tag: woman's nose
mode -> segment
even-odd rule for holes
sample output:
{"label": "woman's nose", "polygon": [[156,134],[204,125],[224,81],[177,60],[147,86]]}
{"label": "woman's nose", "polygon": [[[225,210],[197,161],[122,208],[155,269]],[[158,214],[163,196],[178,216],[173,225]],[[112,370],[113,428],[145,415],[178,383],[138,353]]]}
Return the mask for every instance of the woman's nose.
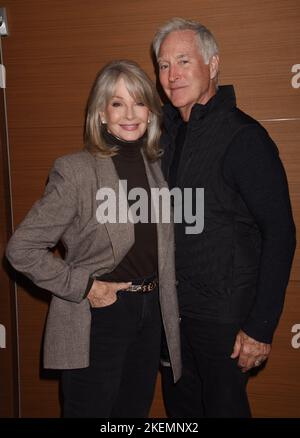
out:
{"label": "woman's nose", "polygon": [[129,119],[133,119],[134,117],[134,107],[132,106],[128,106],[126,110],[126,118]]}

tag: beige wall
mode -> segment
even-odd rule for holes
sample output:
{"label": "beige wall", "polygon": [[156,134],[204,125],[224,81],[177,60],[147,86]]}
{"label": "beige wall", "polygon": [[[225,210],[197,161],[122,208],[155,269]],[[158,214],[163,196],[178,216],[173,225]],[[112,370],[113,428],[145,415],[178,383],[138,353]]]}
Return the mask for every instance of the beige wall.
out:
{"label": "beige wall", "polygon": [[[42,194],[49,169],[55,157],[81,149],[84,109],[88,92],[96,73],[103,64],[114,58],[134,58],[154,79],[153,68],[149,54],[149,44],[157,26],[174,15],[200,20],[212,30],[220,43],[221,55],[221,84],[234,83],[239,104],[242,109],[262,122],[277,143],[287,171],[296,223],[300,223],[300,154],[299,145],[300,123],[300,88],[292,88],[292,66],[300,62],[300,8],[298,0],[252,0],[248,2],[240,0],[186,0],[182,3],[175,0],[57,0],[7,0],[1,3],[7,8],[10,36],[2,40],[5,66],[7,70],[7,97],[11,166],[14,224],[18,224],[34,201]],[[300,349],[291,347],[292,327],[300,322],[300,255],[298,250],[296,255],[283,316],[274,344],[272,356],[266,368],[250,381],[249,390],[254,416],[300,416],[299,400],[300,390]],[[49,296],[23,280],[17,293],[19,333],[21,411],[23,417],[49,417],[59,415],[58,393],[56,375],[40,370],[40,349]],[[152,410],[152,416],[163,416],[164,412],[159,384]]]}

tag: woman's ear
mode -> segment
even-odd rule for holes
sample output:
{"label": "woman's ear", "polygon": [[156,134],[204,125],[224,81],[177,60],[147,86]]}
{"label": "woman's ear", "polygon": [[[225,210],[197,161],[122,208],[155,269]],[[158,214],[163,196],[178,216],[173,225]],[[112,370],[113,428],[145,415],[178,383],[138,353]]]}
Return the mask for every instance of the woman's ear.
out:
{"label": "woman's ear", "polygon": [[105,112],[103,111],[101,112],[99,112],[99,116],[101,123],[102,124],[106,124]]}

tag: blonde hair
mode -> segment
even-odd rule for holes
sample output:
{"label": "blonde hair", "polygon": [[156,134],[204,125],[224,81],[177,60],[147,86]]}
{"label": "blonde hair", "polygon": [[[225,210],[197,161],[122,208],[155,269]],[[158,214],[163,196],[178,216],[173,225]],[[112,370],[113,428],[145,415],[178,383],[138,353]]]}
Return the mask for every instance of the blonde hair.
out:
{"label": "blonde hair", "polygon": [[153,161],[159,158],[161,151],[159,147],[161,112],[161,107],[159,97],[155,87],[153,83],[137,63],[129,60],[116,60],[107,64],[101,69],[96,78],[90,93],[87,104],[84,140],[85,140],[85,146],[90,152],[94,154],[98,153],[102,156],[113,156],[117,154],[118,147],[112,147],[107,145],[102,134],[102,129],[100,117],[100,111],[104,111],[110,100],[114,94],[117,82],[122,78],[130,95],[136,100],[144,103],[151,113],[151,120],[148,126],[147,137],[143,147],[146,154],[147,158]]}

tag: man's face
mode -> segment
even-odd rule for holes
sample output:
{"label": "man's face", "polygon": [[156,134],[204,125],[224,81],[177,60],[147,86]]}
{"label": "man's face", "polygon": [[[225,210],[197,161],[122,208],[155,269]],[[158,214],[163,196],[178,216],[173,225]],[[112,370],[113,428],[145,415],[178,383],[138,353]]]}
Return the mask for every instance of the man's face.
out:
{"label": "man's face", "polygon": [[205,64],[201,53],[195,32],[191,30],[185,30],[171,32],[165,39],[161,45],[158,58],[160,82],[166,94],[174,106],[178,108],[184,120],[188,120],[194,103],[206,104],[211,97],[216,93],[216,87],[214,79],[216,77],[218,69],[218,56],[213,56],[209,64]]}

